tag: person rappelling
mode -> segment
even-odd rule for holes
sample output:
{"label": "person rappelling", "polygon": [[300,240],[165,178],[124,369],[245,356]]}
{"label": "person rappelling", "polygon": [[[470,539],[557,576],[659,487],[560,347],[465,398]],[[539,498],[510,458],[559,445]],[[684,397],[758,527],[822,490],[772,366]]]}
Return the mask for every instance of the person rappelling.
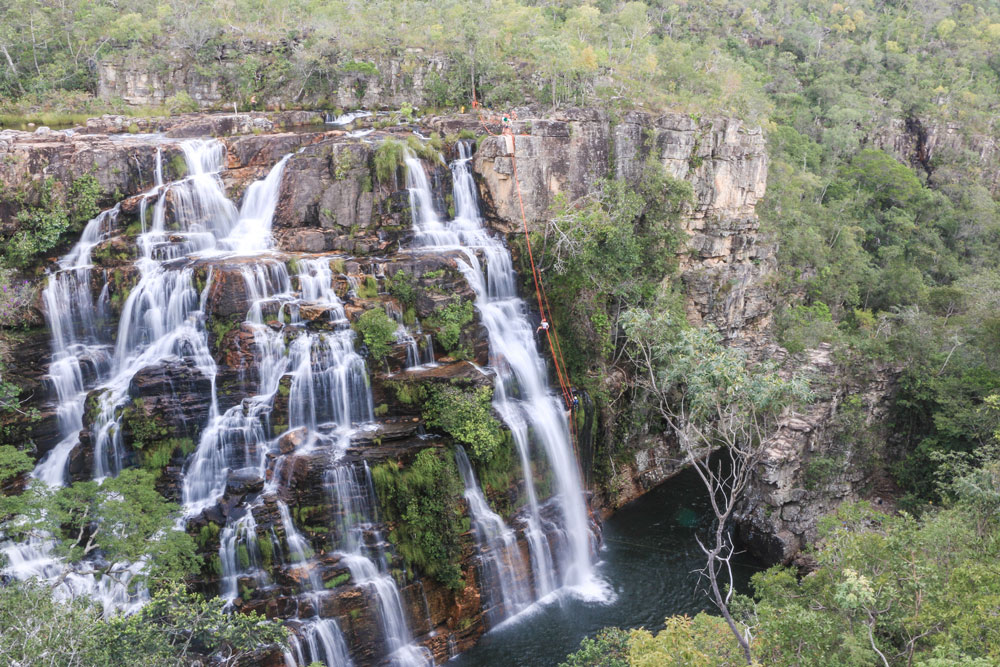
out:
{"label": "person rappelling", "polygon": [[548,332],[549,324],[545,318],[542,318],[540,325],[537,329],[536,334],[543,331]]}

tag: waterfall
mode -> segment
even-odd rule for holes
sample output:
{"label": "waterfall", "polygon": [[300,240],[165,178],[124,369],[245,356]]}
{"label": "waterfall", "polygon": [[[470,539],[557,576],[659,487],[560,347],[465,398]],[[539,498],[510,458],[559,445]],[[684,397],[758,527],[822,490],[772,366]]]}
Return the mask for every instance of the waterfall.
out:
{"label": "waterfall", "polygon": [[[451,164],[455,218],[445,223],[436,211],[433,194],[422,162],[411,154],[405,158],[409,196],[413,217],[416,246],[428,252],[453,249],[464,250],[465,261],[458,264],[477,297],[476,305],[489,337],[491,365],[496,373],[494,407],[511,431],[520,459],[528,502],[524,531],[529,547],[537,600],[560,588],[585,599],[604,600],[608,595],[603,584],[594,573],[593,562],[597,545],[590,524],[581,477],[570,438],[568,423],[561,400],[548,386],[545,362],[538,352],[534,327],[530,324],[527,306],[518,296],[511,256],[501,241],[491,237],[482,225],[475,185],[470,168],[471,156],[465,143],[459,143],[460,158]],[[561,526],[545,520],[535,488],[530,458],[533,450],[543,454],[554,478],[555,492],[550,501],[559,511]],[[482,270],[477,252],[485,257],[487,270]]]}
{"label": "waterfall", "polygon": [[[415,330],[412,334],[404,319],[403,313],[393,301],[385,304],[385,310],[391,319],[397,323],[397,328],[394,335],[397,344],[406,346],[406,369],[408,370],[433,366],[436,362],[434,356],[431,335],[423,333],[418,320],[414,322]],[[423,350],[420,344],[415,336],[419,336],[423,342]]]}
{"label": "waterfall", "polygon": [[270,436],[268,419],[272,402],[288,363],[284,337],[264,322],[265,306],[276,304],[278,295],[291,293],[290,281],[284,264],[272,261],[253,265],[242,265],[240,269],[250,306],[244,325],[252,329],[259,379],[257,393],[220,414],[214,385],[208,426],[202,432],[196,451],[186,466],[182,489],[182,500],[188,515],[196,514],[214,503],[224,490],[230,471],[244,469],[256,470],[259,477],[264,477],[266,446]]}
{"label": "waterfall", "polygon": [[494,626],[506,617],[514,615],[526,608],[532,601],[528,573],[516,539],[515,531],[507,526],[499,515],[492,511],[476,481],[475,474],[463,447],[459,445],[455,447],[455,459],[465,487],[464,496],[468,504],[473,527],[480,552],[480,564],[484,582],[484,592],[487,597],[486,611],[490,625]]}
{"label": "waterfall", "polygon": [[[167,271],[154,253],[165,242],[162,211],[167,190],[177,191],[179,200],[196,198],[214,165],[221,166],[221,153],[215,143],[185,144],[185,157],[192,177],[166,187],[162,186],[162,155],[157,151],[156,185],[142,197],[143,232],[137,240],[141,255],[134,265],[140,277],[125,303],[115,332],[109,325],[107,276],[96,303],[91,293],[92,249],[112,235],[120,212],[118,205],[89,221],[78,243],[59,261],[43,292],[46,316],[52,335],[52,358],[48,376],[54,391],[61,440],[37,465],[31,476],[52,487],[65,485],[68,456],[79,446],[87,396],[94,391],[96,407],[91,424],[94,463],[93,478],[99,481],[122,470],[123,460],[120,431],[121,405],[127,400],[129,383],[139,370],[163,361],[185,357],[193,359],[197,366],[213,366],[196,313],[199,298],[192,288],[190,269]],[[62,578],[66,565],[52,554],[52,542],[45,536],[37,536],[22,544],[5,543],[2,548],[9,564],[5,571],[16,577],[58,581],[54,592],[60,599],[84,595],[99,600],[106,614],[136,610],[149,597],[144,587],[131,586],[129,581],[144,570],[143,562],[114,564],[119,576],[102,578],[86,561]],[[146,201],[157,199],[157,212],[150,227],[145,222]]]}
{"label": "waterfall", "polygon": [[326,477],[337,519],[336,533],[339,537],[338,548],[355,584],[369,588],[376,595],[378,616],[383,635],[388,645],[390,664],[400,667],[418,667],[434,664],[429,650],[412,645],[399,591],[386,566],[385,543],[377,527],[375,494],[367,465],[356,467],[350,464],[335,466]]}
{"label": "waterfall", "polygon": [[[289,586],[272,565],[299,573],[290,588],[292,640],[284,661],[297,667],[319,661],[331,666],[352,665],[349,647],[333,614],[336,591],[327,589],[323,577],[334,557],[372,602],[385,650],[377,659],[402,667],[433,665],[431,653],[413,642],[402,593],[391,572],[392,550],[381,529],[369,469],[346,454],[354,436],[374,426],[374,404],[365,362],[355,350],[355,336],[334,286],[335,276],[328,257],[285,257],[273,251],[272,225],[288,155],[248,188],[239,207],[226,196],[221,176],[226,159],[225,146],[214,140],[187,140],[180,145],[188,173],[181,179],[164,183],[162,157],[158,151],[154,186],[140,197],[136,259],[123,270],[135,283],[123,301],[109,270],[100,275],[91,258],[94,249],[118,232],[121,209],[117,206],[90,220],[77,244],[55,266],[42,293],[53,341],[49,375],[61,437],[31,474],[53,488],[67,483],[68,460],[81,445],[93,447],[93,480],[115,476],[131,461],[121,422],[135,377],[145,369],[183,362],[207,379],[206,413],[193,452],[184,463],[179,487],[186,520],[218,520],[220,594],[235,609],[242,597]],[[452,168],[456,217],[446,222],[420,160],[407,156],[407,182],[418,250],[463,250],[462,272],[476,293],[476,304],[489,338],[492,367],[496,374],[494,407],[511,431],[519,458],[527,504],[511,526],[490,509],[463,449],[456,449],[484,575],[488,623],[492,626],[559,590],[590,596],[598,585],[591,567],[595,544],[565,415],[558,397],[549,388],[526,305],[518,296],[509,252],[483,228],[465,144]],[[234,283],[244,290],[247,310],[224,323],[252,357],[254,372],[239,376],[240,393],[232,400],[227,376],[219,372],[210,343],[210,296]],[[136,611],[148,598],[147,591],[128,582],[145,568],[139,562],[118,564],[120,576],[103,578],[86,562],[67,575],[55,591],[59,597],[86,595],[99,599],[107,613]],[[323,473],[324,492],[336,511],[328,551],[317,558],[302,517],[291,509],[297,457],[305,457]],[[19,578],[57,579],[65,570],[45,535],[25,543],[0,545],[10,565],[3,571]],[[416,321],[389,306],[388,313],[398,323],[397,340],[407,344],[407,369],[435,364],[432,341]],[[544,499],[536,489],[533,464],[543,463],[553,476],[554,495]],[[528,544],[527,557],[517,547],[520,533]],[[230,502],[234,490],[245,497],[241,503]]]}
{"label": "waterfall", "polygon": [[[327,665],[339,666],[352,664],[339,627],[333,619],[319,617],[320,596],[324,593],[324,587],[314,565],[309,563],[313,551],[305,539],[296,529],[287,505],[279,500],[277,502],[289,549],[289,559],[291,564],[305,571],[310,585],[308,593],[313,609],[317,611],[314,617],[304,622],[303,634],[308,650],[308,657],[313,661],[321,660]],[[284,656],[287,664],[291,658],[290,667],[308,664],[301,641],[296,637],[292,643],[292,650]]]}
{"label": "waterfall", "polygon": [[244,576],[251,576],[257,588],[270,585],[270,578],[263,566],[264,560],[257,532],[257,524],[253,513],[249,511],[242,517],[227,524],[220,534],[220,560],[222,567],[222,579],[220,597],[230,602],[238,597],[239,577]]}
{"label": "waterfall", "polygon": [[[140,254],[133,266],[139,278],[124,303],[116,328],[110,327],[107,278],[98,300],[91,297],[92,249],[113,234],[120,210],[118,205],[90,220],[77,244],[59,262],[43,293],[46,315],[52,334],[52,359],[48,374],[55,396],[61,440],[39,463],[32,476],[51,486],[65,485],[67,457],[79,446],[87,395],[95,396],[91,425],[94,466],[92,476],[97,481],[118,473],[125,463],[120,420],[132,378],[142,369],[178,359],[189,359],[213,384],[212,404],[216,405],[214,388],[215,364],[208,349],[201,305],[205,298],[196,291],[191,267],[168,264],[169,260],[197,253],[211,252],[239,230],[256,231],[256,236],[240,231],[239,236],[253,236],[255,244],[265,247],[260,229],[269,229],[284,160],[274,167],[262,184],[254,184],[241,213],[225,195],[219,175],[225,160],[225,147],[217,141],[193,140],[180,144],[189,176],[168,184],[163,184],[162,154],[158,150],[154,187],[142,196],[140,214],[142,230],[135,242]],[[84,563],[55,590],[61,596],[89,595],[100,600],[106,612],[134,610],[145,601],[145,590],[129,594],[129,579],[141,571],[143,563],[121,564],[125,576],[97,579]],[[10,564],[7,570],[19,578],[36,577],[53,580],[65,566],[51,555],[51,543],[41,537],[22,545],[3,545]],[[222,244],[225,249],[248,250],[251,244]],[[172,217],[169,230],[167,219],[168,197]]]}

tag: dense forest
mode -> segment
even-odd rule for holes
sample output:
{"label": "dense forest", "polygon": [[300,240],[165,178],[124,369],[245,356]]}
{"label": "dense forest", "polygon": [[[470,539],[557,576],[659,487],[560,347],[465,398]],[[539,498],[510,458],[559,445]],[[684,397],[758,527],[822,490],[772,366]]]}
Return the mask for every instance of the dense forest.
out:
{"label": "dense forest", "polygon": [[[792,356],[828,343],[840,368],[862,385],[876,368],[891,371],[894,387],[884,438],[856,423],[844,448],[863,448],[893,507],[847,504],[825,519],[807,573],[779,566],[754,576],[751,589],[728,605],[759,665],[991,665],[1000,662],[1000,448],[1000,175],[995,138],[1000,100],[1000,3],[929,0],[634,2],[571,0],[393,0],[121,2],[0,0],[0,125],[66,125],[104,113],[145,117],[224,109],[349,111],[329,93],[345,81],[361,87],[392,59],[415,69],[422,58],[440,64],[421,75],[425,106],[398,110],[393,122],[465,111],[474,100],[490,110],[598,108],[619,124],[630,111],[733,117],[764,130],[768,159],[767,194],[757,207],[763,235],[775,249],[773,338]],[[711,330],[696,340],[683,319],[683,289],[676,258],[685,238],[677,225],[693,196],[690,186],[649,161],[637,182],[603,178],[584,199],[555,198],[545,226],[531,231],[568,372],[604,415],[592,486],[612,488],[631,433],[671,422],[654,405],[701,395],[753,412],[762,392],[722,363],[754,368],[753,382],[781,382],[761,360],[736,354]],[[233,615],[177,585],[201,567],[197,536],[167,529],[181,514],[155,490],[155,463],[108,480],[48,490],[23,479],[34,464],[17,429],[8,429],[0,446],[0,520],[5,538],[27,539],[41,530],[56,536],[61,556],[78,560],[98,549],[107,562],[148,560],[153,600],[133,616],[105,619],[85,600],[54,604],[42,585],[14,582],[0,586],[0,654],[23,664],[123,664],[122,645],[141,646],[150,666],[210,655],[235,665],[261,646],[285,642],[285,630],[256,615]],[[0,318],[5,337],[17,338],[47,258],[66,247],[99,211],[94,183],[82,177],[63,189],[46,184],[36,201],[3,227]],[[746,655],[720,616],[670,617],[664,629],[605,630],[567,658],[566,665],[746,665]],[[164,75],[184,67],[219,85],[221,101],[209,108],[184,90],[170,90],[161,103],[142,107],[99,93],[99,70],[107,61]],[[444,391],[425,405],[430,424],[448,429],[448,414],[464,408],[500,451],[487,395],[441,408]],[[428,531],[457,531],[450,505],[421,508],[395,500],[399,516],[434,515]],[[836,452],[812,461],[808,474],[816,485],[837,473],[845,459]],[[379,312],[383,333],[357,328],[380,360],[396,326]],[[22,388],[3,380],[0,403],[9,414],[22,411]],[[405,148],[399,144],[374,156],[387,162],[380,182],[394,179]],[[427,563],[456,589],[462,584],[456,566]],[[766,413],[811,399],[797,388]],[[611,395],[608,380],[620,372],[629,378],[627,390]],[[455,335],[473,317],[454,305]],[[126,527],[112,534],[93,530],[94,519]],[[459,550],[455,540],[432,547],[452,558]],[[513,236],[514,255],[523,260],[529,248]],[[74,654],[73,660],[52,659],[54,645]],[[476,457],[479,431],[464,442]],[[448,497],[462,495],[454,479]]]}

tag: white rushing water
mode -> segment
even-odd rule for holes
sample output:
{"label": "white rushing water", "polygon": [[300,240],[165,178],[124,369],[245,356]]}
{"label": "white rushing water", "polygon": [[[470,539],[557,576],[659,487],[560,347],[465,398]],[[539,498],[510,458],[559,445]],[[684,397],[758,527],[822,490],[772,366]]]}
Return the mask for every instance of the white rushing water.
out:
{"label": "white rushing water", "polygon": [[[423,163],[413,155],[406,156],[407,181],[414,224],[415,244],[426,251],[461,249],[467,260],[459,265],[477,297],[476,305],[489,336],[491,365],[497,374],[493,405],[511,431],[520,458],[528,503],[523,531],[528,542],[535,589],[535,601],[558,591],[601,602],[610,597],[605,583],[596,576],[593,563],[597,545],[590,523],[580,474],[562,401],[548,386],[546,365],[540,354],[526,304],[517,296],[515,275],[509,252],[501,241],[490,236],[483,227],[467,144],[459,143],[460,158],[451,165],[455,218],[444,222],[439,215]],[[554,479],[554,501],[561,515],[559,524],[546,520],[535,487],[531,462],[533,451],[545,457]],[[520,567],[513,559],[499,559],[508,568]],[[522,606],[513,599],[508,613],[516,613]],[[511,581],[525,578],[514,572],[508,574]],[[485,258],[486,270],[480,265],[479,254]],[[478,519],[490,521],[484,513]]]}
{"label": "white rushing water", "polygon": [[[359,356],[328,257],[300,257],[290,262],[273,252],[272,224],[287,156],[245,191],[241,208],[227,198],[220,175],[225,163],[225,147],[217,141],[192,140],[181,143],[188,176],[164,184],[162,161],[158,155],[154,186],[141,197],[137,256],[128,271],[135,284],[119,307],[110,273],[93,267],[91,251],[117,232],[118,206],[90,220],[78,243],[59,262],[43,294],[53,343],[49,374],[61,438],[31,473],[37,481],[56,488],[67,483],[69,459],[81,444],[93,447],[92,478],[99,481],[117,475],[131,460],[120,423],[134,377],[145,368],[184,363],[209,380],[208,415],[181,475],[180,498],[189,521],[218,505],[232,484],[259,484],[243,504],[225,509],[218,551],[221,596],[232,605],[252,591],[276,590],[274,565],[299,573],[291,587],[300,612],[289,622],[294,632],[285,660],[289,667],[319,662],[333,667],[353,664],[337,619],[323,616],[335,591],[326,588],[322,575],[327,562],[315,557],[313,544],[297,526],[289,505],[293,455],[318,457],[324,467],[324,490],[334,508],[333,553],[374,605],[384,652],[377,660],[402,667],[433,665],[431,652],[414,644],[400,590],[390,571],[391,547],[382,535],[369,468],[343,457],[355,434],[374,425],[373,402],[365,361]],[[411,156],[406,159],[417,246],[426,253],[460,249],[466,260],[459,265],[477,296],[476,306],[489,336],[491,365],[496,373],[494,406],[512,432],[521,465],[527,504],[511,526],[490,509],[463,449],[455,452],[479,548],[488,623],[491,627],[558,593],[600,600],[606,592],[592,570],[596,546],[563,405],[550,386],[525,303],[518,297],[510,253],[483,226],[465,144],[452,167],[456,218],[445,222],[421,161]],[[119,577],[102,577],[86,563],[65,574],[66,564],[52,554],[52,542],[42,534],[26,542],[0,545],[8,563],[4,572],[19,578],[62,579],[55,592],[60,597],[87,595],[100,600],[106,613],[135,611],[149,598],[144,588],[129,585],[144,563],[118,563]],[[253,356],[239,400],[219,396],[220,372],[210,348],[206,309],[216,281],[235,278],[245,290],[247,311],[230,322]],[[433,344],[414,319],[389,306],[387,312],[398,324],[396,339],[407,348],[407,371],[434,365]],[[533,469],[551,473],[553,497],[540,499]],[[522,557],[517,534],[527,541],[529,558]],[[80,443],[86,422],[91,441]]]}
{"label": "white rushing water", "polygon": [[477,541],[480,548],[480,559],[484,580],[483,590],[487,598],[486,612],[490,626],[495,626],[507,617],[515,615],[529,606],[532,602],[528,572],[518,544],[515,531],[506,525],[502,518],[491,509],[476,480],[474,471],[464,449],[459,444],[455,449],[455,459],[465,487],[464,496],[467,502]]}
{"label": "white rushing water", "polygon": [[427,649],[412,644],[400,593],[387,567],[386,544],[378,528],[374,490],[367,465],[337,465],[327,473],[327,483],[337,520],[338,551],[349,569],[354,583],[367,588],[374,593],[377,601],[377,613],[381,629],[389,650],[388,661],[399,667],[418,667],[435,664]]}

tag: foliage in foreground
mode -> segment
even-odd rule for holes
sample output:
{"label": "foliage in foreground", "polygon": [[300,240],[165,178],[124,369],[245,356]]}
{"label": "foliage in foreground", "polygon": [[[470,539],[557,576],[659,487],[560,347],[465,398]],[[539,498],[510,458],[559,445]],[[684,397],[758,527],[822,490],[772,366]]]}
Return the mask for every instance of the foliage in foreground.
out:
{"label": "foliage in foreground", "polygon": [[175,666],[212,656],[213,664],[230,665],[269,646],[283,643],[287,635],[285,628],[258,615],[231,614],[224,611],[222,599],[205,600],[176,585],[161,590],[136,614],[103,619],[98,607],[84,599],[57,602],[48,586],[36,583],[12,582],[0,587],[0,663],[26,665],[43,664],[64,667],[109,667],[127,665],[146,667]]}
{"label": "foliage in foreground", "polygon": [[[952,474],[941,484],[949,505],[917,518],[904,513],[892,516],[880,513],[865,503],[843,506],[821,524],[821,545],[816,550],[817,570],[801,578],[792,569],[776,567],[753,576],[754,598],[740,597],[734,613],[750,631],[755,659],[762,665],[816,667],[890,665],[914,665],[924,667],[984,667],[1000,663],[1000,583],[995,564],[1000,556],[1000,463],[994,457],[977,466],[951,466]],[[628,640],[628,665],[731,665],[743,663],[738,646],[720,618],[701,615],[692,620],[681,617],[667,618],[667,627],[654,635],[644,630],[633,630]],[[621,646],[600,638],[586,641],[566,664],[571,666],[619,664]]]}
{"label": "foliage in foreground", "polygon": [[[141,560],[148,564],[139,578],[152,586],[178,580],[200,568],[193,539],[185,532],[173,529],[181,509],[161,496],[154,486],[156,476],[147,470],[126,468],[119,476],[99,482],[94,481],[78,482],[62,488],[52,488],[40,482],[32,482],[22,494],[0,495],[0,524],[4,536],[18,540],[49,536],[55,540],[54,553],[64,558],[67,572],[84,560],[96,564],[98,572],[108,576],[120,574],[131,564]],[[24,472],[24,462],[12,447],[5,446],[0,449],[0,474],[10,478],[19,470]],[[5,480],[0,477],[0,489]]]}

